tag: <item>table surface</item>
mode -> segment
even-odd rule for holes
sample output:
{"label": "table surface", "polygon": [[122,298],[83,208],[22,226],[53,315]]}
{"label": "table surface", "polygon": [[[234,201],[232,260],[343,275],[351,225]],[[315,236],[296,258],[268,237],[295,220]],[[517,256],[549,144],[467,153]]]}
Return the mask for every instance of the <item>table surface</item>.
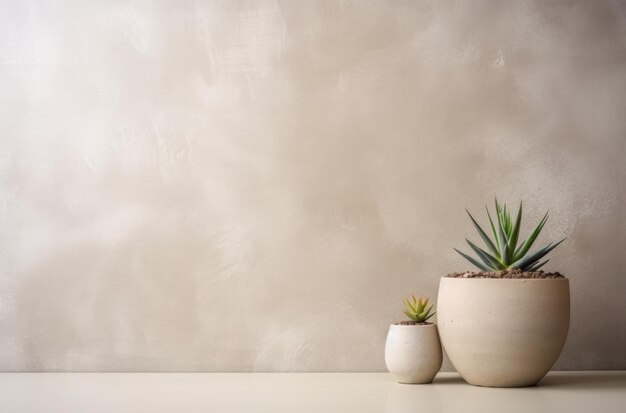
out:
{"label": "table surface", "polygon": [[481,388],[468,385],[455,373],[439,373],[433,384],[421,385],[397,384],[387,373],[6,373],[0,374],[0,405],[3,412],[21,413],[26,412],[117,412],[200,412],[207,413],[244,412],[248,413],[265,412],[391,412],[395,413],[410,412],[434,413],[439,412],[554,412],[558,411],[579,412],[626,412],[626,371],[615,372],[552,372],[536,387],[512,389]]}

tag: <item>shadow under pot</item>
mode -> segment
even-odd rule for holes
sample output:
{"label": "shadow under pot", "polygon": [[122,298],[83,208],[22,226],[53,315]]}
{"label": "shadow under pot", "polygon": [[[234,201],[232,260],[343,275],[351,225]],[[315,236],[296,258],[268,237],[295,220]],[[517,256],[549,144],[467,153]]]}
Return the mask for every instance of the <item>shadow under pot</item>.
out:
{"label": "shadow under pot", "polygon": [[567,337],[570,317],[570,293],[568,278],[550,279],[482,279],[441,277],[438,298],[438,322],[442,345],[454,367],[468,383],[479,386],[494,387],[519,387],[536,385],[547,373],[558,359]]}
{"label": "shadow under pot", "polygon": [[388,332],[385,350],[385,360],[388,370],[398,383],[415,384],[431,383],[442,364],[442,349],[436,324],[431,323],[423,324],[392,324]]}

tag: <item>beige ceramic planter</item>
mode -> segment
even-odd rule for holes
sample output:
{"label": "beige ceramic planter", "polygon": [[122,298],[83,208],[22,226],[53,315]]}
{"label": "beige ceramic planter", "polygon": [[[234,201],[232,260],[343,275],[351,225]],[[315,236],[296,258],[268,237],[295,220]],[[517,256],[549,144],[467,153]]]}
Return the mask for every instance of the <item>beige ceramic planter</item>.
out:
{"label": "beige ceramic planter", "polygon": [[564,345],[569,327],[570,309],[569,279],[469,279],[442,277],[438,297],[438,322],[442,344],[452,364],[468,383],[481,386],[498,387],[517,387],[536,385],[555,363]]}
{"label": "beige ceramic planter", "polygon": [[436,324],[420,325],[400,325],[392,324],[389,330],[385,350],[385,359],[388,370],[399,383],[422,384],[432,382],[442,363],[442,351]]}

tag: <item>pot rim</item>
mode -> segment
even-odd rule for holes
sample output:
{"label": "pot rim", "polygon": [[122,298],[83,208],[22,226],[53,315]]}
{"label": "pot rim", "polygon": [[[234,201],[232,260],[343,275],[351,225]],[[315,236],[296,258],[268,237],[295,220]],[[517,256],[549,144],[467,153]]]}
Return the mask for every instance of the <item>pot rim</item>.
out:
{"label": "pot rim", "polygon": [[499,278],[477,277],[471,278],[455,277],[441,276],[441,279],[457,280],[470,281],[474,281],[478,280],[483,281],[521,281],[525,282],[530,281],[547,281],[556,282],[569,281],[569,278],[564,276],[561,278]]}
{"label": "pot rim", "polygon": [[418,328],[426,328],[436,326],[436,323],[434,322],[429,322],[429,324],[399,324],[393,323],[389,326],[394,327],[400,327],[405,328],[403,327]]}

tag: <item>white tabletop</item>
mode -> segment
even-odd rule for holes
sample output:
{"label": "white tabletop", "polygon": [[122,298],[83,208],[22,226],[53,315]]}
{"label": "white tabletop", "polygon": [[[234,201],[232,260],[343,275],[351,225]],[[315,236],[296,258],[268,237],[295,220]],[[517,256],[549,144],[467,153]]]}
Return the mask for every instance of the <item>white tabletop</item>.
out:
{"label": "white tabletop", "polygon": [[0,411],[13,413],[32,412],[42,413],[97,412],[198,412],[209,413],[244,412],[248,413],[265,412],[359,412],[417,412],[424,413],[447,412],[586,412],[626,412],[626,372],[551,372],[537,387],[514,389],[479,388],[465,384],[455,373],[440,373],[431,385],[404,385],[395,383],[387,373],[8,373],[0,374]]}

